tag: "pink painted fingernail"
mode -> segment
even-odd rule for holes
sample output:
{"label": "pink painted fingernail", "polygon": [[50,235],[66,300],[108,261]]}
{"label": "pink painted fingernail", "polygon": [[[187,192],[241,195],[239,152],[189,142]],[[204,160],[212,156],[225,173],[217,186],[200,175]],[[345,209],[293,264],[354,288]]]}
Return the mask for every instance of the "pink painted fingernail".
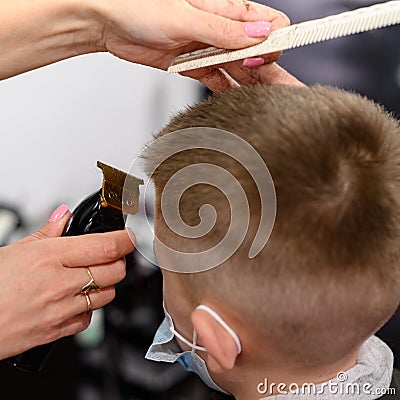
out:
{"label": "pink painted fingernail", "polygon": [[271,26],[272,26],[271,22],[263,21],[259,22],[249,22],[245,23],[244,28],[246,34],[250,37],[258,38],[263,37],[267,37],[270,35],[271,31]]}
{"label": "pink painted fingernail", "polygon": [[264,64],[265,62],[264,58],[260,57],[251,57],[253,58],[248,58],[244,59],[242,65],[244,66],[242,67],[252,68],[260,66]]}
{"label": "pink painted fingernail", "polygon": [[48,221],[51,222],[56,222],[60,220],[66,214],[68,210],[68,206],[64,204],[60,206],[53,212]]}

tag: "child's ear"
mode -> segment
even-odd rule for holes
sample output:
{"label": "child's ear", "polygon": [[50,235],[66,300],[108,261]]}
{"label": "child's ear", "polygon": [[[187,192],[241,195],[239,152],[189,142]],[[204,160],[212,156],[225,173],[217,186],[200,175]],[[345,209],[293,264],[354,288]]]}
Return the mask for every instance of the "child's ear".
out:
{"label": "child's ear", "polygon": [[234,367],[235,361],[238,354],[238,348],[233,338],[220,323],[215,320],[210,314],[202,310],[194,310],[191,316],[193,328],[196,330],[201,346],[205,347],[207,354],[207,365],[211,372],[218,373],[230,370]]}

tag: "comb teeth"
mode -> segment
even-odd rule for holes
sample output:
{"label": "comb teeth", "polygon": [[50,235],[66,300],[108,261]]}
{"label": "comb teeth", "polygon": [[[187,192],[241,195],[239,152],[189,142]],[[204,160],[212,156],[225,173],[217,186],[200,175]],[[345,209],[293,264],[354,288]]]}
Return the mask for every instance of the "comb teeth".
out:
{"label": "comb teeth", "polygon": [[394,0],[346,12],[339,14],[296,24],[272,32],[268,39],[256,45],[244,49],[234,50],[229,50],[212,47],[182,55],[174,59],[168,69],[167,73],[176,73],[242,59],[285,50],[367,31],[382,28],[400,23],[400,0]]}

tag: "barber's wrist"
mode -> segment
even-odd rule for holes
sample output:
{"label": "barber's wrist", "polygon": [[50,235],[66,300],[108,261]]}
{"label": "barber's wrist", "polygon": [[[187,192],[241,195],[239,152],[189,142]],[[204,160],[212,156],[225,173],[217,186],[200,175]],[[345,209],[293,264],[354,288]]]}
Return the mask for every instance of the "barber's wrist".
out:
{"label": "barber's wrist", "polygon": [[[90,24],[84,33],[86,36],[86,42],[84,43],[82,48],[85,53],[102,52],[107,52],[106,39],[106,32],[110,29],[109,25],[113,23],[113,13],[115,5],[115,1],[109,0],[71,0],[80,3],[81,10],[80,11],[82,16],[88,15],[90,19]],[[79,48],[79,43],[77,43],[77,48]]]}
{"label": "barber's wrist", "polygon": [[102,40],[103,40],[103,34],[105,18],[99,5],[102,1],[97,0],[62,0],[64,3],[65,15],[69,17],[69,21],[64,22],[70,26],[71,40],[66,41],[69,45],[69,51],[73,52],[73,55],[80,55],[97,52],[105,51]]}
{"label": "barber's wrist", "polygon": [[38,0],[33,2],[29,0],[18,0],[11,2],[6,2],[0,18],[0,46],[2,50],[0,69],[0,80],[65,59],[84,54],[99,51],[98,41],[102,36],[100,19],[95,9],[88,4],[93,0]]}

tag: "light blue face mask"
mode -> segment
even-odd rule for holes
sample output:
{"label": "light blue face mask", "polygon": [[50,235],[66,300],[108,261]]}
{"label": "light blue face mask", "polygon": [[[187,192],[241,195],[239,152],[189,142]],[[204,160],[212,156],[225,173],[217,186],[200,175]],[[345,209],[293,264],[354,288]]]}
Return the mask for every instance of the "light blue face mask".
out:
{"label": "light blue face mask", "polygon": [[[197,335],[196,331],[193,332],[193,343],[186,339],[176,331],[171,317],[163,305],[165,314],[165,318],[156,332],[153,341],[144,358],[155,361],[173,363],[177,361],[188,371],[196,373],[202,379],[204,383],[212,389],[228,394],[214,382],[209,373],[205,361],[195,352],[196,350],[205,351],[207,350],[203,347],[196,345]],[[236,344],[238,349],[238,354],[241,354],[241,344],[237,335],[215,311],[204,305],[201,305],[196,308],[208,312],[219,323],[223,326],[232,337]],[[182,351],[175,336],[190,347],[192,351]]]}

